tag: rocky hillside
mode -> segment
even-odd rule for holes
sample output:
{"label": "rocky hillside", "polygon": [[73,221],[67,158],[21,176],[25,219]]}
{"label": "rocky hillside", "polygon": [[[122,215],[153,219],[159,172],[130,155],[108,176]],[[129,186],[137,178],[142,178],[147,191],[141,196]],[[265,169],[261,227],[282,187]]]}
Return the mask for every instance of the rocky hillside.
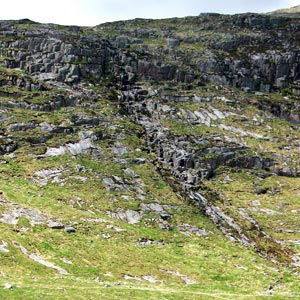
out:
{"label": "rocky hillside", "polygon": [[246,14],[230,16],[215,14],[202,14],[197,17],[151,20],[139,19],[102,24],[93,28],[36,23],[29,20],[0,21],[0,230],[0,282],[4,287],[0,291],[5,299],[95,299],[101,295],[110,299],[146,299],[210,299],[245,299],[273,295],[280,299],[298,296],[300,241],[300,169],[299,165],[300,143],[300,19],[296,16]]}

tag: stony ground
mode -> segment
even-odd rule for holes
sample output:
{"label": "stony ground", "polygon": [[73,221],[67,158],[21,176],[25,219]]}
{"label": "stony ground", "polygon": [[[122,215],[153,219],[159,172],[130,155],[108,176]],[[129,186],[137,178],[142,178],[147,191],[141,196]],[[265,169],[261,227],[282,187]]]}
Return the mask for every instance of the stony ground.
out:
{"label": "stony ground", "polygon": [[300,209],[299,128],[299,67],[297,34],[298,18],[251,15],[227,16],[209,14],[193,18],[162,20],[137,20],[100,25],[94,28],[69,27],[39,24],[26,20],[1,22],[0,115],[0,285],[0,296],[9,299],[103,299],[239,299],[260,299],[264,297],[283,299],[299,297],[299,279],[300,233],[298,229]]}

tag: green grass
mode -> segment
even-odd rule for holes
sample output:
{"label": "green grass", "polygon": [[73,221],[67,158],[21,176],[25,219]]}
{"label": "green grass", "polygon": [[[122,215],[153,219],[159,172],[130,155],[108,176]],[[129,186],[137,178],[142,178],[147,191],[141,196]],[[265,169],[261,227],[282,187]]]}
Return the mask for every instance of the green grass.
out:
{"label": "green grass", "polygon": [[5,299],[48,299],[75,299],[95,299],[99,298],[104,299],[166,299],[170,300],[183,299],[187,300],[191,299],[228,299],[234,297],[234,299],[263,299],[265,298],[280,299],[294,298],[297,294],[280,293],[278,294],[269,292],[265,295],[257,293],[245,293],[231,292],[227,290],[217,289],[213,290],[197,287],[188,288],[179,285],[171,287],[157,287],[149,286],[124,284],[116,285],[107,285],[100,283],[75,279],[67,279],[59,278],[48,282],[44,280],[22,281],[17,281],[16,284],[20,286],[10,291],[4,291],[2,294]]}

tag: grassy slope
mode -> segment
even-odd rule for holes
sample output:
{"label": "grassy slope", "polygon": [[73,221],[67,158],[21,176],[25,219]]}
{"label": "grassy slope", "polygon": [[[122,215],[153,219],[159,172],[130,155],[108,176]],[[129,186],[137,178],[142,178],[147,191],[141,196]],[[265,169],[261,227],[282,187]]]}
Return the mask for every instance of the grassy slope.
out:
{"label": "grassy slope", "polygon": [[[15,157],[4,156],[0,165],[0,184],[1,198],[23,208],[33,208],[52,218],[61,219],[64,224],[75,224],[76,234],[68,234],[61,230],[50,229],[44,224],[31,226],[27,217],[20,218],[17,225],[8,225],[0,222],[0,242],[7,242],[8,253],[0,252],[0,298],[9,299],[117,299],[258,299],[272,295],[272,299],[298,298],[299,276],[296,269],[279,266],[261,258],[250,248],[245,248],[226,239],[198,209],[189,205],[176,195],[157,173],[152,163],[153,156],[147,152],[142,140],[136,137],[142,134],[142,129],[118,114],[117,104],[106,99],[106,92],[100,89],[97,109],[88,107],[64,108],[51,113],[6,109],[4,113],[12,117],[1,125],[3,132],[19,142]],[[289,211],[280,216],[280,221],[259,211],[252,212],[269,233],[274,234],[273,228],[280,222],[282,227],[296,227],[299,220],[296,214],[290,211],[299,210],[298,192],[292,188],[299,186],[299,180],[274,176],[265,179],[261,184],[269,188],[280,186],[281,193],[272,197],[269,193],[259,196],[253,193],[258,176],[247,173],[235,173],[228,169],[220,169],[214,181],[204,182],[208,187],[221,191],[231,202],[232,211],[242,208],[250,209],[254,200],[259,200],[263,209],[284,210],[273,206],[289,201]],[[239,105],[247,120],[259,115],[264,121],[262,126],[249,125],[238,118],[229,118],[223,121],[227,125],[234,125],[241,129],[274,136],[280,141],[276,143],[248,138],[241,138],[241,142],[247,143],[255,151],[265,148],[269,152],[276,151],[289,154],[279,147],[289,142],[285,133],[290,129],[290,124],[277,118],[270,124],[265,114],[241,101]],[[19,132],[8,133],[4,130],[10,123],[31,121],[37,124],[46,121],[55,126],[68,125],[70,115],[101,116],[102,120],[98,128],[78,127],[74,133],[61,133],[48,140],[45,145],[32,146],[25,138],[42,135],[40,128]],[[43,154],[47,147],[58,147],[64,144],[78,141],[78,133],[82,130],[102,131],[104,138],[95,143],[102,153],[96,157],[82,154],[74,157],[69,155],[36,159],[31,154]],[[140,223],[132,224],[109,218],[106,212],[130,209],[138,210],[140,203],[156,203],[180,207],[168,210],[173,216],[169,222],[172,230],[167,231],[160,229],[157,223],[158,215],[147,212]],[[201,125],[186,126],[183,116],[181,123],[175,122],[170,118],[163,119],[164,125],[177,134],[223,134],[218,128]],[[63,185],[49,181],[47,185],[42,187],[33,179],[35,171],[62,168]],[[107,191],[102,180],[113,175],[126,178],[131,186],[127,192]],[[38,264],[22,253],[17,244],[68,271],[69,275],[62,276],[55,270]],[[175,227],[186,223],[205,229],[208,236],[184,235]],[[134,187],[137,183],[124,173],[125,168],[132,168],[139,177],[139,183],[143,191],[144,200],[140,199]],[[42,103],[52,96],[44,92],[39,95],[23,92],[20,102],[26,96],[32,103]],[[124,138],[120,141],[130,152],[119,157],[111,152],[111,148],[117,141],[118,134]],[[202,103],[191,103],[179,104],[167,103],[176,108],[195,110],[208,107]],[[233,107],[214,100],[211,104],[221,110],[234,111]],[[197,88],[194,92],[200,96],[208,96],[220,93],[212,88],[209,92]],[[157,242],[148,247],[143,247],[136,243],[141,238],[164,242]],[[182,51],[192,47],[192,51],[202,51],[203,44],[183,44]],[[178,272],[197,283],[187,286],[183,279],[166,271]],[[157,279],[158,283],[149,283],[143,278],[147,274]],[[0,204],[0,215],[13,208]],[[204,33],[204,44],[213,37],[211,33]],[[298,129],[292,129],[293,139],[299,139]],[[224,184],[224,177],[228,173],[233,182]],[[2,287],[7,283],[13,284],[13,290],[7,290]],[[88,220],[99,218],[107,221],[97,223]],[[145,164],[137,164],[137,158],[145,158]],[[126,231],[117,232],[109,225],[116,226]],[[275,233],[276,238],[285,239],[287,235]],[[294,150],[293,156],[297,165],[298,150]],[[84,166],[84,171],[77,171],[76,165]],[[88,181],[84,182],[74,176],[86,177]],[[136,277],[131,280],[125,280],[124,275]],[[12,92],[17,88],[8,86],[6,90]],[[242,99],[246,96],[239,93],[237,97]],[[159,46],[156,41],[150,48]],[[237,91],[227,90],[229,95]],[[122,163],[113,159],[125,159]],[[295,232],[293,240],[300,235]],[[7,96],[0,101],[7,102]],[[193,35],[193,29],[188,34]]]}
{"label": "grassy slope", "polygon": [[272,14],[283,13],[299,13],[300,11],[300,6],[293,6],[295,7],[286,8],[277,10],[273,12],[271,12]]}
{"label": "grassy slope", "polygon": [[[116,125],[113,129],[102,127],[102,131],[109,131],[112,136],[119,132],[126,138],[121,142],[127,146],[129,153],[120,157],[126,160],[125,165],[113,161],[116,156],[110,152],[111,144],[115,142],[113,138],[96,142],[102,153],[97,159],[84,154],[74,157],[67,155],[38,159],[33,158],[29,154],[45,151],[38,146],[32,147],[25,142],[15,153],[16,158],[2,157],[6,163],[0,165],[1,189],[3,198],[24,208],[34,208],[53,218],[61,218],[64,224],[76,223],[76,234],[68,234],[61,230],[50,229],[43,225],[31,226],[25,217],[20,219],[18,225],[9,225],[0,223],[1,235],[0,239],[8,243],[9,253],[0,253],[1,267],[1,283],[12,283],[15,288],[11,291],[0,290],[0,294],[6,299],[32,299],[39,297],[46,299],[72,299],[75,295],[81,299],[93,299],[100,295],[112,299],[120,297],[135,299],[157,299],[163,297],[167,299],[208,299],[208,295],[218,299],[227,299],[229,294],[239,299],[260,297],[259,293],[269,293],[268,286],[274,287],[272,293],[284,296],[297,291],[296,276],[292,270],[282,268],[260,258],[251,249],[247,249],[229,241],[194,207],[190,206],[176,196],[158,175],[151,164],[151,156],[145,152],[135,152],[136,147],[144,148],[142,142],[135,137],[140,128],[118,115],[115,103],[101,105],[96,114],[105,114],[106,118]],[[119,208],[130,209],[138,209],[140,203],[154,203],[179,206],[181,211],[169,210],[174,215],[170,222],[173,229],[169,231],[162,231],[153,220],[158,217],[152,213],[146,213],[141,223],[131,225],[108,217],[106,211],[115,211]],[[102,178],[114,175],[125,177],[123,170],[128,167],[134,170],[143,184],[146,197],[143,201],[136,199],[134,189],[127,192],[108,192],[103,185]],[[60,168],[64,170],[62,177],[67,179],[64,185],[49,182],[44,188],[33,182],[33,172],[47,168],[52,169]],[[26,256],[15,246],[16,242],[28,250],[61,267],[69,272],[68,276],[58,276],[57,271],[34,262]],[[38,122],[65,119],[67,108],[51,113],[22,112],[22,119]],[[188,223],[208,232],[207,236],[199,237],[192,235],[188,237],[179,232],[176,226]],[[69,135],[58,135],[49,141],[48,145],[55,146],[77,140],[77,133]],[[163,240],[166,245],[154,244],[145,248],[135,244],[139,238],[152,239],[156,241]],[[178,272],[195,281],[195,285],[187,286],[180,277],[165,272],[168,271]],[[150,275],[162,282],[151,284],[141,278],[146,275]],[[108,223],[90,223],[87,219],[104,218]],[[79,175],[89,178],[84,184],[71,176]],[[106,225],[117,226],[127,231],[117,233]],[[138,166],[135,161],[138,156],[146,159],[146,163]],[[76,165],[84,166],[84,173],[76,173]],[[81,199],[83,203],[70,205],[71,199]],[[139,279],[129,281],[124,279],[125,274]],[[0,206],[1,213],[9,211],[9,207]],[[10,110],[6,112],[13,116],[18,115],[17,111]],[[21,133],[22,138],[34,132],[27,131]],[[85,114],[89,115],[89,109],[78,109]],[[102,234],[109,234],[111,238],[105,239]],[[12,123],[19,118],[14,117],[8,123]],[[132,200],[124,200],[124,194]],[[72,264],[65,263],[70,260]]]}

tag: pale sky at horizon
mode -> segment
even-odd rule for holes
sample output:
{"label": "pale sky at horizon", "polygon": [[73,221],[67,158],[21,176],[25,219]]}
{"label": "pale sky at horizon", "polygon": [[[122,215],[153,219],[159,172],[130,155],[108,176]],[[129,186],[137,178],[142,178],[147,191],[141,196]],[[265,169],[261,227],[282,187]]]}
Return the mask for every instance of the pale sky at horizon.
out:
{"label": "pale sky at horizon", "polygon": [[12,0],[1,3],[0,20],[19,19],[28,18],[34,21],[45,23],[54,23],[64,25],[72,25],[93,26],[101,23],[120,20],[125,20],[137,18],[162,18],[192,16],[196,16],[203,12],[214,12],[228,14],[251,12],[269,12],[281,8],[285,8],[300,5],[300,0],[208,0],[111,0],[53,0],[49,1],[33,0]]}

